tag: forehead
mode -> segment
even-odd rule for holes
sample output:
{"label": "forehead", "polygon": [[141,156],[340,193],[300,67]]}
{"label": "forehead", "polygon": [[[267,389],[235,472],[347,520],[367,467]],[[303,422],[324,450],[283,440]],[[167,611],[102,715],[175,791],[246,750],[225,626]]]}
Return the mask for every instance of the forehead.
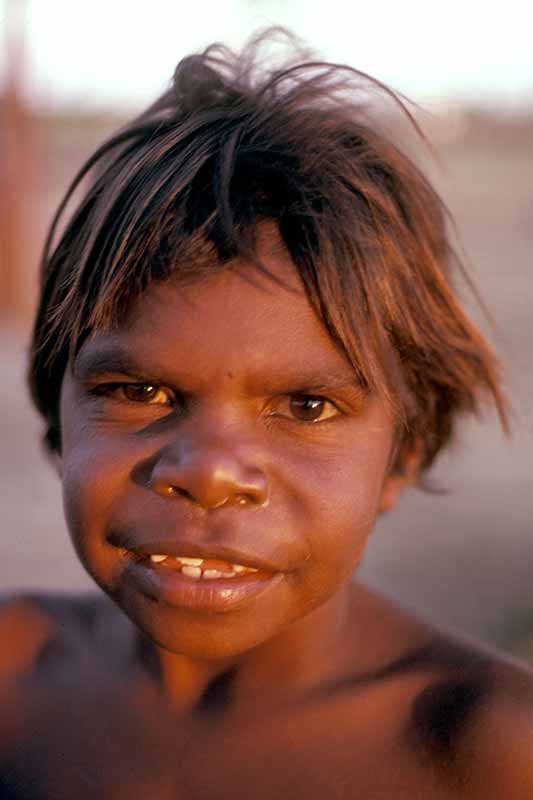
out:
{"label": "forehead", "polygon": [[[239,264],[227,266],[214,275],[188,285],[183,285],[173,280],[155,284],[133,305],[122,329],[138,335],[149,335],[165,325],[169,330],[175,326],[181,337],[192,341],[197,337],[202,341],[209,340],[212,346],[230,346],[237,333],[241,346],[253,340],[257,343],[261,333],[280,339],[297,334],[303,327],[315,329],[315,335],[320,335],[322,327],[314,315],[294,267],[282,260],[270,259],[266,265],[274,278],[261,274],[254,265]],[[275,279],[282,280],[285,285],[276,284]]]}
{"label": "forehead", "polygon": [[222,369],[226,375],[245,377],[248,372],[294,371],[296,365],[310,374],[315,370],[353,381],[355,377],[351,366],[336,347],[308,301],[298,273],[286,251],[275,240],[262,243],[258,255],[272,277],[262,274],[254,264],[235,263],[198,282],[184,286],[172,280],[154,284],[133,304],[123,325],[106,335],[98,334],[84,344],[78,359],[83,363],[88,355],[102,353],[104,360],[111,350],[119,350],[138,363],[139,367],[166,370],[170,364],[203,377],[207,381],[214,379]]}

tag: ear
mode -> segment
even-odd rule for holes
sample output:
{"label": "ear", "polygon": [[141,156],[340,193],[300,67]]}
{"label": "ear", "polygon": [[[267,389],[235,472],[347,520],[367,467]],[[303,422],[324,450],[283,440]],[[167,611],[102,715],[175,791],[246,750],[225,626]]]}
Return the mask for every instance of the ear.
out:
{"label": "ear", "polygon": [[63,470],[61,453],[55,449],[47,454],[48,460],[56,474],[57,474],[60,480],[62,479],[63,475]]}
{"label": "ear", "polygon": [[52,467],[60,479],[62,479],[63,473],[62,462],[60,425],[59,420],[54,417],[49,419],[49,423],[43,439],[43,444],[47,458]]}
{"label": "ear", "polygon": [[396,505],[400,497],[408,487],[416,484],[419,476],[420,465],[422,460],[423,452],[422,442],[419,439],[409,451],[405,453],[400,462],[396,464],[395,470],[390,472],[384,482],[381,494],[379,506],[379,513],[385,513],[391,511]]}

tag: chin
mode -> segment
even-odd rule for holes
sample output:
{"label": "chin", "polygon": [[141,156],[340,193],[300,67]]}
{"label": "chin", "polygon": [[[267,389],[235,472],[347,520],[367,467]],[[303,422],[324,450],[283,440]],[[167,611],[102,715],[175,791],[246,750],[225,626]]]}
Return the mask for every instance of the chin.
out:
{"label": "chin", "polygon": [[237,614],[230,615],[206,614],[200,617],[147,601],[138,602],[133,605],[124,603],[122,598],[113,597],[127,616],[148,638],[157,647],[172,653],[197,660],[212,661],[237,658],[275,636],[280,631],[270,626],[266,630],[259,626],[256,619],[250,620],[239,619]]}

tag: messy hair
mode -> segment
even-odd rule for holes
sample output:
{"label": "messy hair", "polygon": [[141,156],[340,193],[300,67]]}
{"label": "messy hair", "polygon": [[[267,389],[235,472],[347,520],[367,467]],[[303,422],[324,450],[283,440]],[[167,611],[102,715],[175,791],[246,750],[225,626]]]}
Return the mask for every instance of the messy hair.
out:
{"label": "messy hair", "polygon": [[[451,277],[464,270],[448,238],[446,208],[422,172],[368,114],[369,99],[380,95],[392,101],[419,136],[423,136],[404,100],[384,84],[350,67],[298,57],[279,67],[268,66],[260,57],[275,34],[271,31],[252,40],[239,54],[217,44],[179,62],[170,88],[143,113],[100,146],[75,177],[53,221],[42,259],[41,296],[34,329],[29,380],[33,398],[47,425],[45,440],[51,451],[60,450],[59,397],[64,372],[88,335],[120,325],[132,303],[156,280],[199,280],[238,261],[267,272],[256,255],[258,230],[264,222],[273,223],[298,272],[311,305],[333,341],[354,368],[354,379],[381,395],[395,414],[399,445],[394,469],[401,470],[403,455],[416,445],[424,471],[451,437],[458,414],[478,411],[482,398],[493,400],[505,427],[506,409],[494,354],[459,304]],[[67,205],[80,189],[84,192],[66,225],[63,221]]]}

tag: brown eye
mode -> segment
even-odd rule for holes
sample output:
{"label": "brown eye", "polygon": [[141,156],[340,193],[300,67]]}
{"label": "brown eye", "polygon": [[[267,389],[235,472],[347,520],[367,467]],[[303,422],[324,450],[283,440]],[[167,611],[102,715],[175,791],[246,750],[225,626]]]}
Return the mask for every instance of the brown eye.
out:
{"label": "brown eye", "polygon": [[329,401],[322,397],[307,395],[292,395],[289,401],[290,414],[300,421],[307,422],[312,422],[323,421],[339,413],[335,406]]}
{"label": "brown eye", "polygon": [[169,391],[157,386],[149,384],[138,384],[132,383],[122,385],[123,396],[130,402],[153,405],[170,405],[173,399]]}

